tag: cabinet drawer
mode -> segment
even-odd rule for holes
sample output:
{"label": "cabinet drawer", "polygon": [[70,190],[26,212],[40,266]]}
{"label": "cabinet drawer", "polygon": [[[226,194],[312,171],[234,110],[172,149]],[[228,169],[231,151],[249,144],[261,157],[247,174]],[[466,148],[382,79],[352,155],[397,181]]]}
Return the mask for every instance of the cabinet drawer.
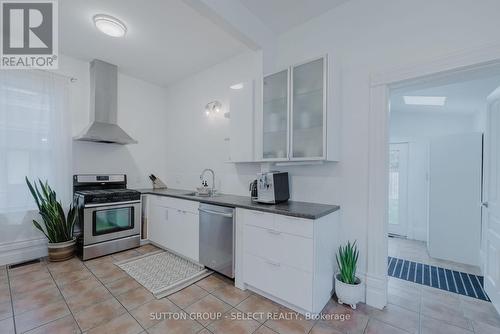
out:
{"label": "cabinet drawer", "polygon": [[294,305],[298,306],[306,310],[312,310],[312,274],[292,268],[284,264],[266,259],[247,253],[244,253],[244,279],[245,283]]}
{"label": "cabinet drawer", "polygon": [[281,283],[277,280],[277,276],[281,268],[270,261],[268,261],[248,253],[244,253],[243,260],[244,265],[243,268],[244,282],[270,294],[275,295],[277,291],[277,286]]}
{"label": "cabinet drawer", "polygon": [[257,226],[263,228],[274,229],[275,227],[274,216],[276,215],[268,213],[259,211],[248,210],[244,210],[244,222],[246,225],[250,225]]}
{"label": "cabinet drawer", "polygon": [[314,230],[314,220],[293,217],[281,215],[275,215],[275,226],[278,231],[310,238],[313,238]]}
{"label": "cabinet drawer", "polygon": [[312,310],[313,292],[313,278],[312,273],[305,272],[282,264],[279,268],[281,269],[277,271],[276,280],[276,289],[275,296],[292,304],[300,307],[306,310]]}
{"label": "cabinet drawer", "polygon": [[185,211],[193,213],[198,214],[199,202],[175,198],[162,196],[153,196],[153,200],[156,204],[176,209],[181,211]]}
{"label": "cabinet drawer", "polygon": [[291,266],[304,271],[313,272],[313,241],[314,240],[281,232],[271,229],[266,229],[249,225],[244,226],[244,251],[261,257],[267,259]]}

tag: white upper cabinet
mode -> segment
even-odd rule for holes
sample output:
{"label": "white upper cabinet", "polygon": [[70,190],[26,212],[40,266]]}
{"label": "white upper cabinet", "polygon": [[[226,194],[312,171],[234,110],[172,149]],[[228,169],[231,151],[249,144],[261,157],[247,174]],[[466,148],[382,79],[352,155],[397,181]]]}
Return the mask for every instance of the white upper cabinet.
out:
{"label": "white upper cabinet", "polygon": [[289,70],[286,70],[267,76],[263,80],[263,126],[262,130],[263,136],[262,140],[263,146],[263,159],[269,160],[284,159],[288,158],[289,130]]}
{"label": "white upper cabinet", "polygon": [[[327,56],[292,66],[287,69],[264,77],[263,82],[263,98],[262,123],[260,134],[262,138],[262,154],[261,159],[265,161],[296,161],[319,160],[335,160],[337,159],[328,153],[334,151],[327,148],[329,139],[328,133],[331,122],[327,122],[327,88],[328,76]],[[332,147],[337,144],[336,141],[331,143]],[[331,132],[336,130],[332,127]]]}
{"label": "white upper cabinet", "polygon": [[236,84],[230,87],[229,100],[230,137],[229,139],[230,147],[230,162],[250,162],[255,160],[254,147],[254,127],[255,93],[255,81],[249,81]]}
{"label": "white upper cabinet", "polygon": [[292,101],[290,109],[291,120],[290,141],[290,149],[289,156],[291,160],[324,159],[325,155],[326,128],[325,124],[326,108],[326,94],[325,57],[317,60],[299,65],[293,66],[291,70],[291,83]]}
{"label": "white upper cabinet", "polygon": [[329,66],[329,59],[325,56],[291,66],[278,72],[265,76],[260,80],[245,82],[233,86],[230,90],[230,162],[253,162],[266,161],[275,162],[298,161],[338,161],[339,153],[339,138],[340,126],[338,89],[335,85],[339,80],[334,75],[333,66]]}

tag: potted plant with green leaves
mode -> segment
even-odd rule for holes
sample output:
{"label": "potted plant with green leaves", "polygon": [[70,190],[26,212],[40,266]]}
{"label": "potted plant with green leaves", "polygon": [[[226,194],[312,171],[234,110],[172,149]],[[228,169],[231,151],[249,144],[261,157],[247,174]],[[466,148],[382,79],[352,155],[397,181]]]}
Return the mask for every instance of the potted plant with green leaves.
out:
{"label": "potted plant with green leaves", "polygon": [[35,181],[33,185],[26,176],[26,182],[31,193],[36,203],[44,225],[33,219],[33,225],[47,237],[48,241],[48,259],[55,262],[69,259],[73,257],[75,249],[74,226],[76,221],[77,211],[73,205],[70,206],[66,216],[62,204],[57,199],[56,192],[49,186],[47,180],[45,183],[38,179],[38,186]]}
{"label": "potted plant with green leaves", "polygon": [[339,269],[338,273],[335,276],[335,291],[339,304],[346,304],[350,305],[352,309],[356,309],[356,304],[362,300],[363,296],[363,287],[361,279],[356,276],[357,263],[359,255],[359,252],[355,243],[348,242],[347,245],[339,247],[338,254],[336,254],[336,259]]}

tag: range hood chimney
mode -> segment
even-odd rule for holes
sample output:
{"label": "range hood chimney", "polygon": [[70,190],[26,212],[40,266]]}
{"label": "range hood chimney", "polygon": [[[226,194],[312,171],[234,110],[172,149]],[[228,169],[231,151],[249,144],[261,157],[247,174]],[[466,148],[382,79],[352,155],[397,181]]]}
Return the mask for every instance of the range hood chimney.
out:
{"label": "range hood chimney", "polygon": [[107,143],[119,144],[123,145],[137,143],[137,141],[132,138],[122,129],[117,124],[117,66],[100,60],[94,59],[90,64],[90,108],[91,122],[80,135],[74,137],[74,140]]}

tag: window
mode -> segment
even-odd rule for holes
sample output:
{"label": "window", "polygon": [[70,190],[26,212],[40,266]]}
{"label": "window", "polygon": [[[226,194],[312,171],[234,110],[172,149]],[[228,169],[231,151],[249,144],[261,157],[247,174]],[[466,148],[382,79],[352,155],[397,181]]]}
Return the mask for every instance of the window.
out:
{"label": "window", "polygon": [[[71,127],[69,111],[67,107],[67,80],[62,77],[46,72],[33,70],[23,71],[5,70],[0,73],[0,215],[26,212],[35,208],[34,202],[27,188],[24,178],[48,180],[57,193],[59,198],[65,205],[69,203],[71,192]],[[0,225],[11,223],[8,215],[0,220]]]}

